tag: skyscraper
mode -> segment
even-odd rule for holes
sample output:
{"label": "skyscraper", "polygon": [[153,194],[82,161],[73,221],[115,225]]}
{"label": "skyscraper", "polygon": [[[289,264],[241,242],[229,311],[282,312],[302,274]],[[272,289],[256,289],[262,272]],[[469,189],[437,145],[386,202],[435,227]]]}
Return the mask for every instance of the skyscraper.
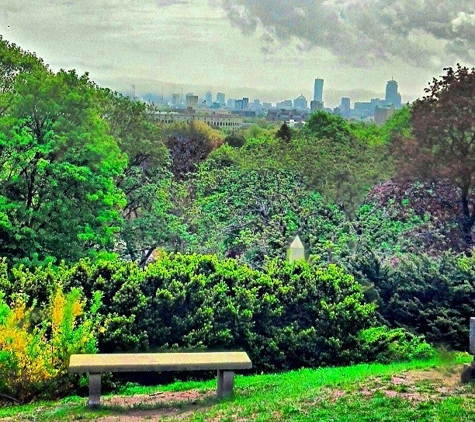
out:
{"label": "skyscraper", "polygon": [[225,94],[221,92],[218,92],[216,95],[216,101],[220,106],[224,106],[226,102],[225,101]]}
{"label": "skyscraper", "polygon": [[322,79],[315,79],[314,86],[314,101],[321,103],[323,103],[323,88],[324,80]]}
{"label": "skyscraper", "polygon": [[348,97],[342,97],[341,101],[340,110],[343,117],[348,117],[350,116],[351,102],[350,98]]}
{"label": "skyscraper", "polygon": [[398,86],[397,82],[392,79],[392,80],[387,82],[386,88],[386,92],[385,101],[386,105],[392,105],[397,109],[401,108],[401,96],[398,92]]}
{"label": "skyscraper", "polygon": [[211,91],[207,91],[205,95],[205,98],[206,104],[208,107],[212,105],[212,95]]}
{"label": "skyscraper", "polygon": [[187,93],[186,96],[186,107],[193,110],[196,110],[198,103],[198,96],[193,95],[193,93]]}

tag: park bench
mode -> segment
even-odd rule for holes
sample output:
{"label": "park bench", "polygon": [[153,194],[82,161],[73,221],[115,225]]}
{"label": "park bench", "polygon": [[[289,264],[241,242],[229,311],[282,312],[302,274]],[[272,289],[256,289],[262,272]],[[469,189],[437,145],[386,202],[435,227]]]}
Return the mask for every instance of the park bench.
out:
{"label": "park bench", "polygon": [[136,372],[159,371],[182,371],[217,370],[217,397],[223,397],[232,395],[234,386],[234,370],[251,369],[253,365],[246,352],[204,352],[200,353],[145,353],[123,354],[79,354],[71,355],[69,367],[69,373],[89,373],[89,398],[88,403],[89,407],[100,407],[101,383],[101,372]]}

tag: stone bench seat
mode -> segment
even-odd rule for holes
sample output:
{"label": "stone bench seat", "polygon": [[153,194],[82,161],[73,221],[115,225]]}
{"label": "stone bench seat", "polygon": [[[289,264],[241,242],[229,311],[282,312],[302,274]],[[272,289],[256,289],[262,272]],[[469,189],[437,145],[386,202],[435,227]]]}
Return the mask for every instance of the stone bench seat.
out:
{"label": "stone bench seat", "polygon": [[200,353],[142,353],[120,354],[90,354],[72,355],[70,359],[69,372],[74,373],[89,373],[89,407],[100,407],[101,373],[108,372],[186,371],[209,370],[217,370],[217,396],[222,397],[232,395],[234,386],[234,370],[251,369],[253,365],[246,352],[204,352]]}

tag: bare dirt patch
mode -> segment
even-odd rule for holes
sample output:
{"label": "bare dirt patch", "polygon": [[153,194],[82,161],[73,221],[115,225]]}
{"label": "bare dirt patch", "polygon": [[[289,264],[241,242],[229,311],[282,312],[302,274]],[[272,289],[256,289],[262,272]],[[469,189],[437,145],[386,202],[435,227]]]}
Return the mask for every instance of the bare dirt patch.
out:
{"label": "bare dirt patch", "polygon": [[460,376],[462,368],[457,366],[449,369],[443,368],[433,368],[424,370],[412,371],[395,376],[385,381],[380,378],[373,379],[370,388],[366,385],[361,388],[359,393],[365,396],[369,396],[379,391],[391,398],[398,397],[411,401],[419,402],[439,399],[449,395],[458,395],[463,394],[465,388],[460,382]]}
{"label": "bare dirt patch", "polygon": [[[117,409],[114,415],[110,415],[94,419],[103,422],[109,422],[124,421],[129,422],[162,420],[171,417],[175,418],[180,416],[184,417],[193,412],[198,408],[203,406],[206,400],[215,396],[215,391],[201,392],[194,390],[179,392],[161,392],[145,395],[123,396],[106,397],[102,399],[102,404],[106,407],[110,406]],[[151,409],[142,409],[142,407],[149,408]]]}
{"label": "bare dirt patch", "polygon": [[327,400],[333,403],[350,394],[358,394],[367,398],[371,397],[380,392],[390,398],[401,398],[413,402],[422,402],[430,400],[440,400],[448,396],[459,395],[467,395],[465,386],[460,383],[461,366],[447,368],[434,368],[423,370],[418,370],[410,371],[389,377],[381,377],[369,378],[349,391],[328,387],[321,388],[319,396],[312,402],[315,404],[323,400]]}

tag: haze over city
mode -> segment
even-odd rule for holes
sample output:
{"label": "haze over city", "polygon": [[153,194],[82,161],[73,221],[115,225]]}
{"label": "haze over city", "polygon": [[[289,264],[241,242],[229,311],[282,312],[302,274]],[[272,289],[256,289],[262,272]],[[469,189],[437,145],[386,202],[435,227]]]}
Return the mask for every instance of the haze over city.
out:
{"label": "haze over city", "polygon": [[213,92],[224,91],[228,98],[245,96],[273,102],[302,94],[311,99],[314,78],[325,79],[324,103],[337,107],[342,97],[351,97],[351,101],[367,101],[371,98],[382,98],[387,81],[393,78],[398,81],[403,104],[423,95],[423,90],[433,76],[441,75],[444,67],[453,66],[458,62],[468,66],[475,65],[475,13],[472,0],[440,1],[397,0],[308,1],[234,0],[149,0],[138,2],[130,0],[86,0],[79,2],[67,0],[2,0],[0,7],[0,33],[4,38],[38,54],[55,70],[63,68],[89,72],[92,79],[101,85],[125,92],[135,85],[138,95],[145,93],[195,92],[200,95],[209,90]]}

